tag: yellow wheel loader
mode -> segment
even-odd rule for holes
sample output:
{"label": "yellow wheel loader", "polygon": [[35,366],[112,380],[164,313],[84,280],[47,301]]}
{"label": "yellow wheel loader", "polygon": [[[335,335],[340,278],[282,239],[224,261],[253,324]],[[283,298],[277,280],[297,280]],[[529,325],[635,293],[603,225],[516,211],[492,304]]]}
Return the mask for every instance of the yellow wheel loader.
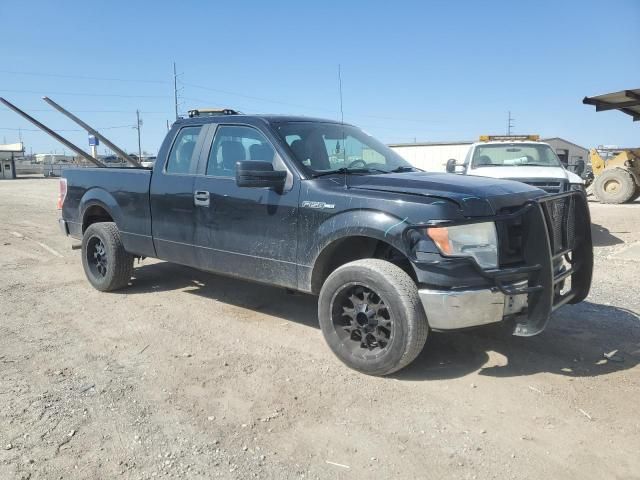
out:
{"label": "yellow wheel loader", "polygon": [[590,150],[590,159],[594,176],[593,193],[601,203],[621,203],[630,202],[640,197],[640,148],[634,149],[614,149],[603,148]]}
{"label": "yellow wheel loader", "polygon": [[[594,177],[593,192],[602,203],[623,203],[632,201],[640,197],[640,148],[618,149],[601,148],[590,150],[590,158]],[[625,90],[592,97],[585,97],[582,103],[595,106],[597,111],[617,110],[631,116],[634,121],[640,121],[640,89]]]}

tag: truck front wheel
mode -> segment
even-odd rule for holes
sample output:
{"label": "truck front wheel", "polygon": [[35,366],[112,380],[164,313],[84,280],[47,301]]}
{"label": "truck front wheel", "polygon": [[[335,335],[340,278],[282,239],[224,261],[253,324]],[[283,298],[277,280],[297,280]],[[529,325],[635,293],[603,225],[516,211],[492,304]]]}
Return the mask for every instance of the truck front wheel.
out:
{"label": "truck front wheel", "polygon": [[127,286],[133,271],[133,256],[125,251],[119,232],[115,224],[111,222],[92,223],[85,231],[82,243],[82,263],[87,278],[93,287],[101,291],[113,291]]}
{"label": "truck front wheel", "polygon": [[382,376],[398,371],[413,361],[423,349],[428,333],[427,319],[415,283],[407,273],[392,263],[377,259],[363,259],[345,264],[331,273],[322,286],[318,304],[320,325],[327,343],[340,360],[348,366],[365,374]]}

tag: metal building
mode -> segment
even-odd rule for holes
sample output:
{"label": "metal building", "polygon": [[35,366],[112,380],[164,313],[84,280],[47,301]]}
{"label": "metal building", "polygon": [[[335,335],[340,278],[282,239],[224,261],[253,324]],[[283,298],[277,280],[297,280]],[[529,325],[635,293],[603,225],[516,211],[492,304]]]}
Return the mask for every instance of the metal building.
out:
{"label": "metal building", "polygon": [[589,151],[588,149],[558,137],[548,138],[542,139],[540,140],[551,145],[565,167],[577,165],[581,161],[585,161],[585,164],[589,164]]}
{"label": "metal building", "polygon": [[15,157],[24,155],[24,147],[22,143],[18,143],[0,145],[0,179],[16,179],[16,172]]}
{"label": "metal building", "polygon": [[462,163],[473,141],[460,141],[458,142],[426,142],[410,143],[390,144],[389,147],[400,155],[411,164],[426,171],[441,172],[446,172],[446,162],[450,159],[455,159]]}
{"label": "metal building", "polygon": [[[391,148],[413,165],[426,171],[441,172],[446,172],[446,162],[450,159],[455,159],[459,162],[463,162],[470,148],[474,141],[461,141],[457,142],[429,142],[409,143],[389,144]],[[549,143],[565,166],[573,166],[583,160],[588,166],[589,160],[589,150],[559,137],[542,138],[540,141]]]}

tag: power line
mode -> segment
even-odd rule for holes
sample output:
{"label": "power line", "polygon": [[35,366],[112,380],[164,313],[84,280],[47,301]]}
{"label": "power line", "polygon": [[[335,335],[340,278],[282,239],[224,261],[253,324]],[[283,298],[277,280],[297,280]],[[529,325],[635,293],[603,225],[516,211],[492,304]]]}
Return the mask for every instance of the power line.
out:
{"label": "power line", "polygon": [[61,74],[38,72],[26,72],[6,70],[0,70],[0,73],[20,75],[35,76],[47,77],[68,78],[86,80],[96,80],[113,81],[139,83],[147,83],[166,84],[170,82],[161,80],[139,79],[114,78],[112,77],[100,77],[77,75]]}
{"label": "power line", "polygon": [[[136,112],[132,110],[76,110],[72,110],[76,113],[122,113],[131,114]],[[45,109],[35,108],[33,109],[24,109],[25,112],[55,112],[50,109]],[[159,114],[166,115],[166,112],[160,111],[141,111],[139,112],[146,114]],[[0,110],[10,111],[7,107],[0,107]]]}
{"label": "power line", "polygon": [[325,111],[335,113],[334,110],[320,107],[316,107],[288,102],[280,100],[272,99],[250,95],[247,95],[242,93],[219,89],[183,82],[183,85],[224,94],[241,97],[243,98],[270,103],[286,105],[301,108]]}
{"label": "power line", "polygon": [[[112,94],[81,93],[69,92],[48,92],[48,95],[62,95],[77,96],[100,97],[108,97],[131,98],[166,98],[166,95],[134,95]],[[0,89],[0,91],[4,92],[17,93],[26,93],[40,95],[43,93],[41,91],[25,90],[20,90]]]}
{"label": "power line", "polygon": [[[17,131],[41,132],[43,132],[39,129],[19,128],[9,127],[0,127],[0,130]],[[104,130],[126,128],[135,128],[135,125],[122,125],[120,126],[113,126],[101,127],[95,129],[97,130]],[[54,129],[55,131],[60,132],[83,132],[86,130],[78,129]]]}

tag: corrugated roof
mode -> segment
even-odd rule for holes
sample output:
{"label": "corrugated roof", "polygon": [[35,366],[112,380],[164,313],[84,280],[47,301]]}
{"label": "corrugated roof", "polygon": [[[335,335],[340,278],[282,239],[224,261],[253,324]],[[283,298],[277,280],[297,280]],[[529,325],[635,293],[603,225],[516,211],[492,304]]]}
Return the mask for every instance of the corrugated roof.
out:
{"label": "corrugated roof", "polygon": [[541,141],[543,142],[547,142],[547,143],[553,140],[559,140],[566,143],[571,145],[580,149],[587,150],[588,152],[588,148],[586,148],[575,143],[567,140],[561,137],[551,137],[547,138],[542,138]]}
{"label": "corrugated roof", "polygon": [[596,107],[596,111],[618,110],[629,115],[636,121],[640,121],[640,89],[626,90],[590,97],[586,97],[582,100],[584,104],[593,105]]}

